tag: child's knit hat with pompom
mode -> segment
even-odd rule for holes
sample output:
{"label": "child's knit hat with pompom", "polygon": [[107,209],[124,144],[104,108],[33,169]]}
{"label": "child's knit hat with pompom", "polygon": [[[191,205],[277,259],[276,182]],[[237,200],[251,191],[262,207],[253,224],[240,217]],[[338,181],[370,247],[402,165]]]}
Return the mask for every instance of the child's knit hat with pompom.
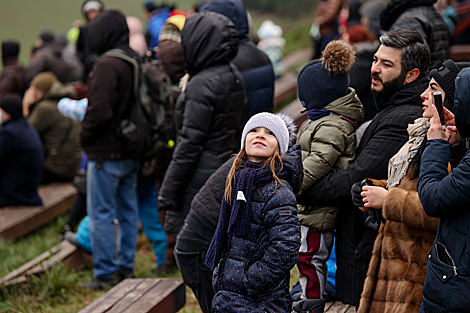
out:
{"label": "child's knit hat with pompom", "polygon": [[353,66],[355,59],[355,53],[353,47],[347,42],[340,40],[336,40],[330,42],[326,47],[323,52],[322,58],[312,61],[305,66],[299,74],[297,83],[298,91],[298,96],[301,103],[306,109],[321,109],[331,102],[348,94],[348,88],[350,82],[348,72]]}

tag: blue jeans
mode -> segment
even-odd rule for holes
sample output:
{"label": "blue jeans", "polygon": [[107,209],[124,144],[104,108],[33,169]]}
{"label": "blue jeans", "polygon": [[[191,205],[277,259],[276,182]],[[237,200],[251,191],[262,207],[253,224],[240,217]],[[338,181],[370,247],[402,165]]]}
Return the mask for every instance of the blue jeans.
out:
{"label": "blue jeans", "polygon": [[[139,166],[139,160],[117,160],[115,161],[104,161],[98,164],[94,161],[89,161],[87,168],[87,212],[90,217],[89,227],[93,253],[94,277],[98,279],[108,279],[115,271],[123,272],[132,271],[137,243],[138,227],[138,222],[137,212],[138,208],[137,197],[137,177]],[[114,220],[119,220],[118,240],[116,240]]]}
{"label": "blue jeans", "polygon": [[147,179],[142,179],[139,181],[138,190],[139,204],[138,215],[142,225],[142,227],[147,238],[151,242],[156,257],[156,261],[159,266],[162,266],[166,258],[166,251],[167,241],[166,234],[160,222],[157,207],[157,198],[156,183]]}

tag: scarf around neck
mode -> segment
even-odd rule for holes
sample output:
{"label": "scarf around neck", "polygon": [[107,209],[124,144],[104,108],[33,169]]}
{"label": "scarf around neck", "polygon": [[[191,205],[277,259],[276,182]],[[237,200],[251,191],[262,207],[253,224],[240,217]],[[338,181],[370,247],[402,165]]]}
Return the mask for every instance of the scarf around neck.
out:
{"label": "scarf around neck", "polygon": [[[205,261],[206,266],[212,270],[219,263],[227,238],[227,234],[234,235],[240,237],[246,237],[250,229],[251,216],[252,210],[253,186],[271,182],[274,178],[271,170],[267,164],[244,161],[236,171],[232,181],[232,190],[231,199],[232,207],[223,197],[218,225],[208,250]],[[276,164],[275,169],[277,176],[281,179],[286,179],[288,174],[287,170],[279,164]]]}
{"label": "scarf around neck", "polygon": [[420,118],[415,120],[413,124],[409,124],[407,130],[409,134],[409,139],[395,155],[389,160],[388,172],[387,189],[398,185],[403,177],[406,175],[410,163],[418,152],[418,149],[422,143],[430,126],[430,121],[426,118]]}

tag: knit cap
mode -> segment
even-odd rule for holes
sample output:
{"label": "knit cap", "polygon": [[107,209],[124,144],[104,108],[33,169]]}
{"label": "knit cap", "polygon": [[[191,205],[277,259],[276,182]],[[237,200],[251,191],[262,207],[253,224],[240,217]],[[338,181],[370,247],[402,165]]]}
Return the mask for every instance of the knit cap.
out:
{"label": "knit cap", "polygon": [[50,43],[54,42],[55,38],[54,32],[52,30],[48,29],[43,29],[39,34],[39,38],[45,43]]}
{"label": "knit cap", "polygon": [[31,86],[33,86],[40,91],[44,93],[47,93],[51,87],[54,82],[58,80],[57,76],[54,73],[50,72],[42,72],[35,76],[31,82]]}
{"label": "knit cap", "polygon": [[455,91],[455,100],[454,104],[455,112],[455,124],[462,138],[470,138],[470,68],[464,68],[459,73],[455,81],[456,90]]}
{"label": "knit cap", "polygon": [[161,42],[165,40],[175,41],[179,43],[181,43],[181,36],[179,28],[175,25],[171,23],[166,23],[162,29],[159,36],[159,42]]}
{"label": "knit cap", "polygon": [[0,100],[0,108],[2,109],[13,117],[22,115],[22,109],[23,111],[21,95],[12,93],[11,94],[7,94],[2,96]]}
{"label": "knit cap", "polygon": [[1,48],[2,50],[2,58],[5,59],[9,58],[10,57],[17,57],[19,53],[19,45],[17,42],[13,41],[3,41],[2,44]]}
{"label": "knit cap", "polygon": [[241,147],[243,147],[245,142],[246,137],[249,131],[255,128],[259,127],[263,127],[268,129],[273,132],[279,144],[280,154],[283,154],[287,152],[289,143],[289,132],[285,123],[281,118],[274,114],[266,112],[262,112],[254,115],[249,119],[245,126],[243,130],[241,142]]}
{"label": "knit cap", "polygon": [[452,104],[453,104],[454,100],[455,86],[455,80],[459,72],[464,68],[470,66],[470,62],[455,62],[449,58],[448,60],[444,61],[442,65],[437,68],[430,71],[429,76],[435,79],[435,80],[443,90],[445,93],[445,100]]}
{"label": "knit cap", "polygon": [[321,109],[331,102],[343,96],[347,95],[350,82],[348,72],[354,64],[355,58],[355,53],[353,47],[347,42],[340,40],[334,40],[329,43],[323,51],[321,59],[309,62],[299,73],[297,84],[298,92],[298,96],[301,103],[306,109]]}

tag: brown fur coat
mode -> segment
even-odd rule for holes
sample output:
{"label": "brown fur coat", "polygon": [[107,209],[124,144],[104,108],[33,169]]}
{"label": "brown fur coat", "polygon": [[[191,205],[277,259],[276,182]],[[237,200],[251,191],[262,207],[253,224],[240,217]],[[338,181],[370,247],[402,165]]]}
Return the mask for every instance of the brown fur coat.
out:
{"label": "brown fur coat", "polygon": [[[385,222],[381,224],[374,245],[373,251],[357,313],[375,312],[388,313],[417,313],[423,298],[423,287],[426,275],[427,257],[435,238],[439,219],[428,217],[421,206],[417,191],[417,179],[409,180],[410,168],[407,174],[401,180],[398,186],[390,188],[383,204],[382,213]],[[372,180],[376,186],[386,187],[386,181]]]}

